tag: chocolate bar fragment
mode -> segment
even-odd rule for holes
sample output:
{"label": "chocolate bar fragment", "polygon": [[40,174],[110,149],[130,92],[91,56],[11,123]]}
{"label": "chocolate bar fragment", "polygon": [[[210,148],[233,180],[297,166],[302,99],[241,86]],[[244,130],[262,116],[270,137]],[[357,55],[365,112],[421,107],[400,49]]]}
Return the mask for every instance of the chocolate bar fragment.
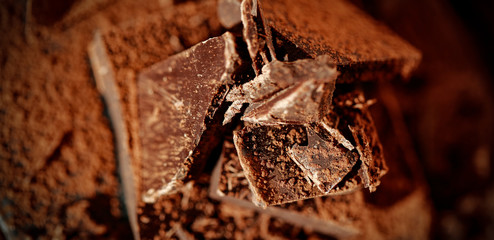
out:
{"label": "chocolate bar fragment", "polygon": [[225,123],[228,123],[237,113],[241,112],[242,106],[249,103],[249,107],[243,112],[242,120],[252,122],[257,122],[265,124],[274,124],[293,123],[300,124],[314,122],[320,118],[321,111],[323,107],[329,105],[331,100],[331,96],[334,89],[335,81],[338,74],[335,67],[327,56],[321,56],[314,60],[310,59],[299,60],[291,63],[276,61],[270,62],[263,67],[263,73],[252,80],[242,85],[237,86],[231,90],[227,96],[227,101],[232,103],[225,115]]}
{"label": "chocolate bar fragment", "polygon": [[[288,223],[305,228],[311,229],[316,232],[337,238],[346,238],[358,236],[359,232],[356,226],[357,219],[348,218],[347,216],[352,214],[332,210],[350,203],[356,207],[363,204],[363,195],[359,192],[355,194],[325,198],[309,199],[279,206],[271,206],[264,208],[258,207],[252,203],[252,193],[249,189],[249,185],[239,161],[232,139],[230,139],[224,142],[222,154],[215,168],[211,177],[210,190],[209,196],[219,201],[264,213]],[[351,211],[351,207],[346,209]]]}
{"label": "chocolate bar fragment", "polygon": [[[394,34],[388,29],[348,2],[341,0],[321,1],[285,0],[273,0],[267,1],[245,0],[258,7],[257,11],[251,11],[251,17],[257,22],[257,26],[263,26],[265,34],[273,33],[264,39],[272,40],[276,54],[272,58],[291,61],[306,58],[314,58],[321,55],[329,55],[342,74],[337,81],[342,82],[377,80],[385,80],[399,76],[408,77],[413,69],[417,67],[421,58],[420,52],[403,40]],[[252,25],[244,23],[244,27]]]}
{"label": "chocolate bar fragment", "polygon": [[213,149],[219,143],[218,136],[222,134],[215,126],[215,113],[223,101],[229,86],[233,84],[232,75],[240,64],[240,58],[236,51],[235,38],[232,34],[227,32],[220,37],[213,38],[198,44],[189,49],[152,66],[140,73],[138,83],[138,97],[140,132],[140,137],[142,145],[142,165],[141,186],[143,190],[143,201],[150,203],[155,202],[159,196],[172,192],[176,189],[176,185],[189,176],[189,172],[199,172]]}
{"label": "chocolate bar fragment", "polygon": [[[315,131],[308,127],[307,132],[308,141],[307,146],[302,146],[295,144],[289,151],[290,158],[299,166],[307,177],[308,181],[313,183],[324,193],[329,193],[352,169],[358,159],[358,155],[350,151],[355,148],[344,137],[340,135],[345,143],[342,143],[343,146],[348,145],[347,149],[348,151],[342,151],[337,138],[324,139],[318,135]],[[334,132],[339,133],[336,129]]]}
{"label": "chocolate bar fragment", "polygon": [[267,125],[245,122],[245,126],[242,130],[234,132],[234,140],[242,167],[251,186],[255,203],[260,206],[280,204],[325,195],[340,194],[353,191],[362,186],[374,191],[379,184],[379,180],[387,171],[380,143],[370,115],[367,108],[367,103],[361,93],[352,91],[347,92],[341,91],[333,100],[331,114],[324,116],[321,122],[302,124]]}

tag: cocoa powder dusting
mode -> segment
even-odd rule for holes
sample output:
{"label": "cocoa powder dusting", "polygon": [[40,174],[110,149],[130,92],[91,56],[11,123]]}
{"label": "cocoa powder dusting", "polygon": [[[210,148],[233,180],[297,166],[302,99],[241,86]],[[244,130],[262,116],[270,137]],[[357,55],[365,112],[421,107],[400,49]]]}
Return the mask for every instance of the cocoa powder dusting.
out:
{"label": "cocoa powder dusting", "polygon": [[[392,4],[382,0],[335,0],[306,2],[301,0],[151,0],[144,3],[131,0],[4,0],[0,7],[0,239],[152,239],[478,239],[494,239],[493,137],[494,117],[492,95],[492,20],[488,5],[450,1],[403,0]],[[209,109],[207,119],[216,123],[198,141],[211,143],[194,149],[194,157],[206,153],[204,166],[187,166],[205,170],[194,172],[172,193],[161,196],[153,203],[145,203],[139,198],[133,208],[128,208],[120,166],[117,136],[108,101],[98,87],[88,49],[97,32],[105,48],[116,88],[131,166],[136,195],[142,194],[142,150],[139,125],[138,76],[145,69],[210,38],[220,36],[228,30],[232,33],[239,56],[246,64],[234,72],[229,86],[220,89],[209,106],[229,115],[224,122]],[[307,94],[303,87],[288,89],[298,102],[291,112],[282,112],[267,103],[275,92],[284,90],[284,75],[269,88],[258,89],[268,71],[263,66],[305,59],[319,63],[318,58],[330,59],[327,64],[335,64],[334,75],[321,93]],[[336,176],[318,155],[328,155],[341,151],[333,165]],[[287,121],[302,116],[309,108],[320,113],[305,116],[311,122]],[[302,68],[295,71],[297,81],[307,80]],[[319,104],[312,106],[300,101],[306,95]],[[320,149],[307,156],[309,145]],[[268,119],[264,125],[251,120]],[[210,149],[220,143],[223,149]]]}

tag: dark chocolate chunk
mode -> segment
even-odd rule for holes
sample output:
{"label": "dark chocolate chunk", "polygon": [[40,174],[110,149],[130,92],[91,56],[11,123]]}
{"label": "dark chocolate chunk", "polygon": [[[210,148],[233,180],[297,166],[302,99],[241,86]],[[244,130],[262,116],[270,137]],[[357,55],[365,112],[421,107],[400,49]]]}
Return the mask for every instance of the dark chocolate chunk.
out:
{"label": "dark chocolate chunk", "polygon": [[215,168],[211,177],[210,190],[210,197],[219,201],[264,213],[288,223],[306,228],[312,229],[317,232],[337,238],[346,238],[356,236],[360,231],[355,219],[349,219],[351,209],[345,206],[350,205],[354,208],[363,204],[362,193],[358,192],[343,196],[337,196],[330,198],[318,198],[305,200],[279,206],[271,206],[264,208],[258,207],[252,203],[252,193],[249,189],[249,185],[239,161],[233,142],[231,142],[231,139],[224,142],[222,154]]}
{"label": "dark chocolate chunk", "polygon": [[239,112],[244,104],[250,104],[243,115],[242,120],[252,122],[257,122],[265,124],[278,124],[282,123],[303,124],[317,121],[320,117],[321,105],[328,105],[331,100],[331,96],[334,89],[334,85],[338,74],[335,67],[327,56],[321,56],[316,59],[306,59],[288,63],[277,61],[270,62],[263,67],[263,73],[250,81],[233,89],[227,96],[227,101],[233,102],[225,115],[225,122],[229,122],[234,115]]}
{"label": "dark chocolate chunk", "polygon": [[[307,131],[308,142],[307,146],[301,146],[296,144],[288,150],[291,158],[302,170],[308,178],[307,180],[312,182],[324,193],[328,193],[350,172],[357,161],[358,157],[353,154],[350,150],[354,149],[351,144],[350,147],[347,151],[343,151],[339,146],[338,138],[326,139],[321,138],[315,131],[308,127]],[[371,156],[365,159],[371,160]]]}
{"label": "dark chocolate chunk", "polygon": [[[373,80],[390,78],[400,75],[407,77],[414,68],[416,68],[421,58],[421,54],[412,46],[394,34],[388,29],[348,2],[340,0],[326,1],[280,0],[271,0],[269,1],[258,1],[261,7],[262,21],[272,33],[277,54],[276,59],[293,59],[310,57],[314,58],[321,55],[329,55],[335,63],[342,74],[338,80],[341,82]],[[294,54],[298,56],[289,56]]]}
{"label": "dark chocolate chunk", "polygon": [[227,93],[228,85],[233,84],[232,75],[240,60],[235,48],[235,40],[232,34],[226,32],[223,36],[210,39],[152,66],[145,70],[139,75],[138,88],[140,135],[142,146],[142,179],[143,201],[148,202],[154,202],[159,196],[170,192],[188,176],[189,171],[200,171],[201,167],[218,140],[213,136],[218,133],[207,134],[206,130],[215,127],[208,125],[213,123],[214,115]]}
{"label": "dark chocolate chunk", "polygon": [[[325,116],[318,122],[301,125],[293,124],[271,125],[256,124],[245,122],[246,126],[242,130],[234,132],[234,139],[240,162],[250,183],[254,198],[254,202],[261,206],[278,204],[325,195],[336,194],[353,190],[361,185],[373,191],[379,183],[379,179],[385,174],[387,169],[385,165],[381,147],[372,120],[368,111],[365,99],[361,102],[362,95],[355,92],[340,94],[334,99],[333,108],[330,115]],[[314,150],[308,149],[317,145],[321,148]],[[302,152],[303,147],[307,150]]]}

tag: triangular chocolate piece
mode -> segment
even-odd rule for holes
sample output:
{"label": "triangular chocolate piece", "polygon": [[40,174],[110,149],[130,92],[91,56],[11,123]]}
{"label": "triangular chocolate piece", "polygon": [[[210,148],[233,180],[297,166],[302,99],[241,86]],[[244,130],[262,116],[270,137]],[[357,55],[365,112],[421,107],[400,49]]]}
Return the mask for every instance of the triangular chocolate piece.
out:
{"label": "triangular chocolate piece", "polygon": [[173,191],[179,183],[187,177],[190,171],[200,171],[215,145],[219,143],[219,138],[213,137],[222,133],[213,126],[220,123],[213,119],[226,94],[229,85],[233,84],[232,75],[241,61],[235,49],[235,39],[232,34],[226,32],[223,36],[212,38],[150,67],[139,74],[138,89],[138,98],[140,126],[140,137],[142,145],[142,157],[141,184],[144,202],[154,202],[159,196]]}

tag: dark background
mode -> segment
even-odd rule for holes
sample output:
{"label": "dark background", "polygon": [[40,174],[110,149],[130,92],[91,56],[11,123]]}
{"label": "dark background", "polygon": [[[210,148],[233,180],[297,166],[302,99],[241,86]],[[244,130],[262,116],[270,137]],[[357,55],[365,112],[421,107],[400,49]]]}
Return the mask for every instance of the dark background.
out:
{"label": "dark background", "polygon": [[423,62],[415,75],[409,82],[394,84],[400,97],[401,104],[430,188],[430,196],[435,210],[431,235],[432,239],[494,239],[494,221],[493,150],[494,124],[493,117],[494,57],[494,38],[494,1],[473,1],[381,0],[353,1],[377,19],[383,22],[423,52]]}

